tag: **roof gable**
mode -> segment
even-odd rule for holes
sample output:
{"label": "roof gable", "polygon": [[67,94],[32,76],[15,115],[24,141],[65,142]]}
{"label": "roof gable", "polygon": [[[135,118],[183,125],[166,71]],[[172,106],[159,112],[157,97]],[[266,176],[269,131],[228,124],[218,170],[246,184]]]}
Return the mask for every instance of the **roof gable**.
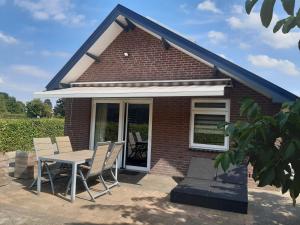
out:
{"label": "roof gable", "polygon": [[105,38],[108,32],[113,33],[115,38],[123,31],[122,27],[115,20],[126,19],[128,24],[133,23],[142,28],[155,36],[165,39],[168,42],[184,52],[212,66],[216,66],[221,72],[266,96],[270,98],[275,102],[291,101],[295,100],[297,96],[274,84],[247,70],[211,52],[201,47],[187,39],[171,31],[149,19],[148,19],[121,5],[117,5],[113,10],[86,41],[49,83],[46,87],[47,90],[59,89],[61,81],[68,82],[66,75],[74,73],[81,74],[85,71],[86,67],[79,67],[83,63],[78,63],[83,61],[86,65],[90,65],[95,61],[86,55],[86,53],[92,51],[96,51],[101,54],[102,49],[96,45],[102,37],[103,43],[109,44],[115,39],[112,38]]}
{"label": "roof gable", "polygon": [[[168,80],[179,80],[202,79],[214,79],[222,77],[226,77],[223,74],[214,72],[214,68],[205,64],[170,45],[167,50],[163,45],[161,40],[144,31],[137,26],[133,31],[127,32],[122,32],[101,54],[98,58],[100,62],[95,61],[79,78],[71,82],[93,82],[126,81]],[[125,57],[123,53],[127,53],[129,57]]]}

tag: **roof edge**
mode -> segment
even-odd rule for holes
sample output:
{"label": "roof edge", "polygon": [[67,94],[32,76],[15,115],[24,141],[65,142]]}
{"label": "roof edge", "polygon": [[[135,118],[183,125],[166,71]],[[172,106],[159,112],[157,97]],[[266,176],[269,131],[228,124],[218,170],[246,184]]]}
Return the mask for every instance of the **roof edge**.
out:
{"label": "roof edge", "polygon": [[95,42],[115,20],[120,15],[121,15],[136,23],[178,46],[198,57],[213,64],[220,69],[226,71],[228,76],[242,83],[272,99],[275,102],[293,101],[300,97],[292,93],[259,76],[227,60],[183,37],[178,34],[127,8],[122,5],[118,4],[76,52],[64,66],[48,84],[46,87],[47,90],[54,90],[60,88],[60,82],[63,78]]}

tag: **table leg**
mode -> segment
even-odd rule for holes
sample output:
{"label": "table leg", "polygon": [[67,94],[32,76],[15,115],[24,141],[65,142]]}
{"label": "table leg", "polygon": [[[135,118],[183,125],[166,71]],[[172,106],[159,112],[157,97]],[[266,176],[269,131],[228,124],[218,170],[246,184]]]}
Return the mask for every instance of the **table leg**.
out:
{"label": "table leg", "polygon": [[71,192],[71,202],[74,202],[75,201],[76,191],[76,186],[77,170],[77,165],[78,164],[74,163],[72,165],[72,177]]}
{"label": "table leg", "polygon": [[42,162],[39,158],[38,163],[38,170],[37,185],[37,194],[39,194],[41,190],[41,180],[42,166]]}
{"label": "table leg", "polygon": [[117,180],[118,178],[118,158],[116,159],[115,168],[115,176]]}

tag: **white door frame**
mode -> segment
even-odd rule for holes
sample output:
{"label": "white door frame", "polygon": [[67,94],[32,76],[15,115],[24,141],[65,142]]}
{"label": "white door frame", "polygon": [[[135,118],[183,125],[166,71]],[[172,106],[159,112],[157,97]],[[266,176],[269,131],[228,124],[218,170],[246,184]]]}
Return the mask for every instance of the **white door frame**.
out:
{"label": "white door frame", "polygon": [[[89,148],[94,150],[95,121],[96,111],[96,103],[114,103],[119,104],[119,122],[118,137],[118,141],[122,141],[125,135],[125,140],[126,146],[127,144],[127,134],[124,135],[124,129],[127,133],[127,115],[125,115],[125,103],[133,104],[149,104],[149,117],[148,138],[147,161],[147,167],[126,166],[126,159],[121,160],[122,158],[122,153],[118,158],[118,168],[123,166],[127,169],[131,170],[146,171],[150,171],[151,165],[151,155],[152,133],[152,120],[153,102],[153,98],[101,98],[103,99],[96,98],[92,98],[91,113],[90,129]],[[123,154],[125,158],[127,154]],[[121,164],[123,160],[124,165]],[[123,127],[126,126],[126,129]],[[128,109],[127,112],[128,114]],[[126,120],[125,119],[126,116]],[[126,121],[126,125],[125,122]]]}
{"label": "white door frame", "polygon": [[127,130],[128,122],[128,104],[148,104],[149,106],[149,111],[148,130],[148,137],[147,156],[147,167],[142,167],[132,166],[126,165],[126,152],[124,155],[123,162],[124,164],[123,165],[125,169],[140,171],[150,171],[151,165],[151,153],[152,133],[152,113],[153,103],[153,99],[130,99],[126,101],[127,105],[126,114],[125,134],[125,142],[126,144],[125,149],[127,150],[127,136],[128,128]]}

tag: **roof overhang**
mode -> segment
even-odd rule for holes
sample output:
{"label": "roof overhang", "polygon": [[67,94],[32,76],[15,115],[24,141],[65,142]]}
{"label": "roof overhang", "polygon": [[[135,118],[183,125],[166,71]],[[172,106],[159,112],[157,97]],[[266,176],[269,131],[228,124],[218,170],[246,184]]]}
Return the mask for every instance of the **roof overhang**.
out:
{"label": "roof overhang", "polygon": [[172,97],[195,96],[200,96],[198,97],[207,96],[224,96],[224,91],[225,85],[216,85],[212,86],[198,85],[194,85],[192,86],[169,86],[165,87],[161,86],[137,87],[75,87],[56,90],[51,91],[37,92],[34,93],[34,96],[40,98],[108,98],[149,97]]}
{"label": "roof overhang", "polygon": [[93,57],[90,57],[89,54],[98,57],[115,39],[124,29],[115,21],[119,21],[125,24],[131,23],[156,37],[164,40],[172,46],[212,67],[216,67],[223,73],[271,99],[275,102],[294,101],[297,97],[297,96],[280,87],[245,69],[209,51],[199,46],[193,42],[155,22],[154,21],[142,16],[131,10],[121,5],[117,5],[82,46],[78,50],[66,64],[49,83],[46,88],[49,90],[53,90],[62,88],[61,83],[65,83],[69,84],[77,80],[86,70],[91,65],[97,60]]}

